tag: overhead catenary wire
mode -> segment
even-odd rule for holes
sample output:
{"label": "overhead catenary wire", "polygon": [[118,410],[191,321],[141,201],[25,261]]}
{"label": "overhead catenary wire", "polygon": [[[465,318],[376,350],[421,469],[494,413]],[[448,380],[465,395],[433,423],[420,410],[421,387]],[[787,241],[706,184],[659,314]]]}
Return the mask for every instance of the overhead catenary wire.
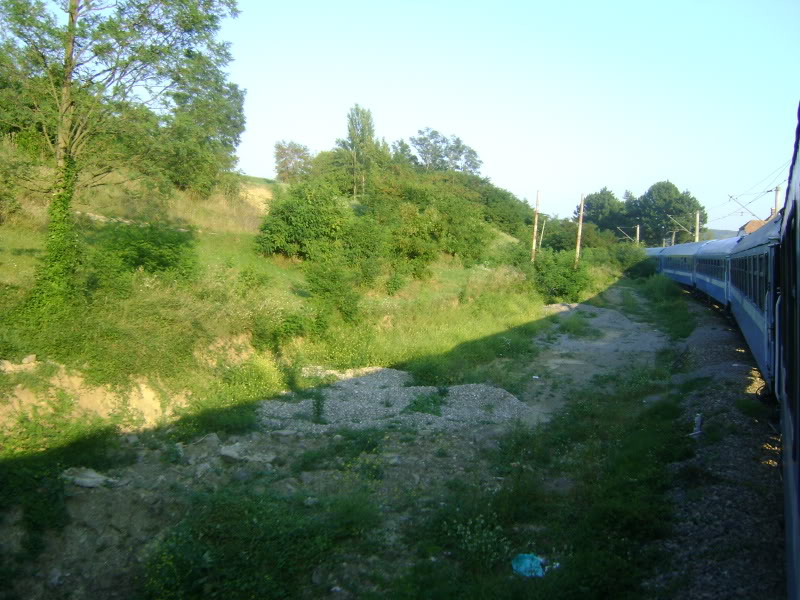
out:
{"label": "overhead catenary wire", "polygon": [[[729,196],[728,200],[721,204],[711,208],[708,210],[713,210],[729,204],[735,201],[742,196],[757,195],[755,197],[744,204],[740,204],[740,208],[738,208],[732,212],[724,216],[715,218],[706,222],[709,223],[721,220],[739,213],[745,214],[743,208],[749,206],[766,195],[775,192],[776,189],[772,183],[770,188],[759,192],[747,192],[733,196]],[[784,179],[776,184],[779,186],[784,185],[789,179]]]}

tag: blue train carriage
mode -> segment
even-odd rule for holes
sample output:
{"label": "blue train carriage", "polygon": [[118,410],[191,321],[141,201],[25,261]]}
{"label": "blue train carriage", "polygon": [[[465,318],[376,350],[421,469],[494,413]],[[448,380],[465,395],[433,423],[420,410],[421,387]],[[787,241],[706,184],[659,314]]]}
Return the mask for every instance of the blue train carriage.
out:
{"label": "blue train carriage", "polygon": [[659,270],[663,274],[680,283],[690,287],[695,287],[695,281],[694,273],[695,267],[695,256],[699,249],[708,243],[707,241],[679,244],[664,248],[660,254],[661,266]]}
{"label": "blue train carriage", "polygon": [[694,275],[696,288],[714,299],[724,308],[729,307],[729,284],[730,254],[742,238],[738,237],[709,241],[698,249],[695,256],[695,271]]}
{"label": "blue train carriage", "polygon": [[798,161],[798,148],[800,144],[800,110],[794,152],[787,190],[782,224],[780,261],[778,266],[781,295],[778,304],[778,319],[777,330],[780,334],[777,346],[777,373],[775,390],[781,405],[782,447],[782,462],[784,481],[785,526],[788,598],[792,600],[800,600],[800,491],[800,302],[798,284],[800,280],[800,229],[798,222],[800,218],[800,165]]}
{"label": "blue train carriage", "polygon": [[730,308],[742,332],[764,378],[770,389],[774,389],[774,362],[776,281],[774,269],[779,248],[781,219],[774,219],[763,226],[757,231],[742,238],[730,254],[729,300]]}

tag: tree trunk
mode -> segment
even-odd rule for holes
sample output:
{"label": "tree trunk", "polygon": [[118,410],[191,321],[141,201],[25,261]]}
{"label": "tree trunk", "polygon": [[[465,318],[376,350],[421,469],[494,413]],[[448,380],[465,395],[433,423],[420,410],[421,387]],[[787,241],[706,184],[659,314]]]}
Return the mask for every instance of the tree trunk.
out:
{"label": "tree trunk", "polygon": [[58,114],[56,148],[56,177],[53,196],[48,210],[49,219],[44,261],[37,275],[36,294],[43,308],[48,310],[69,304],[76,294],[75,277],[80,258],[78,242],[71,210],[71,205],[76,187],[78,172],[73,153],[74,129],[74,108],[72,94],[73,76],[75,65],[75,40],[80,9],[79,0],[69,0],[67,35],[64,44],[64,68],[58,105]]}
{"label": "tree trunk", "polygon": [[55,191],[49,207],[49,219],[44,261],[37,275],[37,296],[45,308],[51,309],[68,304],[73,300],[76,292],[75,278],[80,259],[78,241],[71,209],[71,204],[76,187],[77,173],[74,162],[70,157],[65,157],[63,167],[58,166],[58,178]]}

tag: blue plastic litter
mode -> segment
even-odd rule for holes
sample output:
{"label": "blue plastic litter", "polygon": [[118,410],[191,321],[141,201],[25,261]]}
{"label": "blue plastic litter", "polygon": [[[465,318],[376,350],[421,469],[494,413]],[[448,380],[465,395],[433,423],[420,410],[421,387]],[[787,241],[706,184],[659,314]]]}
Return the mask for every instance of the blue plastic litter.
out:
{"label": "blue plastic litter", "polygon": [[517,554],[512,561],[512,567],[514,572],[526,577],[543,577],[546,571],[546,560],[534,554]]}

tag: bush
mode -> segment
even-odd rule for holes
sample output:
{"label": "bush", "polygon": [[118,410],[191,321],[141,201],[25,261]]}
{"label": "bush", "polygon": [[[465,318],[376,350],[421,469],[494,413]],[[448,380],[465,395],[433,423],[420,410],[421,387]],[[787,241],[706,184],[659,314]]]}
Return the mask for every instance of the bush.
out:
{"label": "bush", "polygon": [[289,257],[316,258],[324,256],[330,252],[337,241],[341,240],[346,231],[348,221],[351,216],[346,206],[338,196],[334,188],[323,182],[313,181],[307,183],[299,184],[292,187],[287,198],[275,201],[261,228],[256,240],[257,247],[263,255],[282,254]]}
{"label": "bush", "polygon": [[295,597],[303,580],[307,578],[338,540],[358,534],[375,525],[378,519],[374,507],[364,493],[353,499],[353,494],[340,496],[313,510],[289,499],[276,498],[267,494],[254,495],[245,487],[234,487],[210,494],[198,495],[183,522],[171,530],[150,554],[145,566],[145,593],[147,598],[183,600],[206,598],[282,598]]}
{"label": "bush", "polygon": [[180,230],[167,225],[154,223],[143,227],[121,224],[113,224],[104,226],[91,233],[87,237],[89,244],[95,248],[97,254],[109,254],[116,257],[122,267],[130,271],[141,270],[151,273],[169,271],[185,276],[191,276],[196,270],[195,239],[192,231]]}
{"label": "bush", "polygon": [[268,349],[278,353],[285,342],[293,338],[306,335],[312,328],[309,318],[305,315],[297,313],[292,313],[280,316],[277,323],[264,314],[256,313],[252,318],[251,328],[253,340],[253,346],[258,350]]}
{"label": "bush", "polygon": [[333,310],[338,311],[346,322],[354,322],[360,314],[360,296],[354,288],[354,275],[346,267],[342,259],[332,257],[327,260],[308,264],[306,271],[306,280],[311,294],[316,302],[323,312]]}
{"label": "bush", "polygon": [[535,282],[537,290],[543,295],[547,302],[562,300],[574,302],[579,300],[581,293],[590,285],[590,277],[584,263],[579,263],[578,267],[574,268],[574,253],[570,251],[555,252],[549,249],[540,249],[537,254],[535,266]]}

